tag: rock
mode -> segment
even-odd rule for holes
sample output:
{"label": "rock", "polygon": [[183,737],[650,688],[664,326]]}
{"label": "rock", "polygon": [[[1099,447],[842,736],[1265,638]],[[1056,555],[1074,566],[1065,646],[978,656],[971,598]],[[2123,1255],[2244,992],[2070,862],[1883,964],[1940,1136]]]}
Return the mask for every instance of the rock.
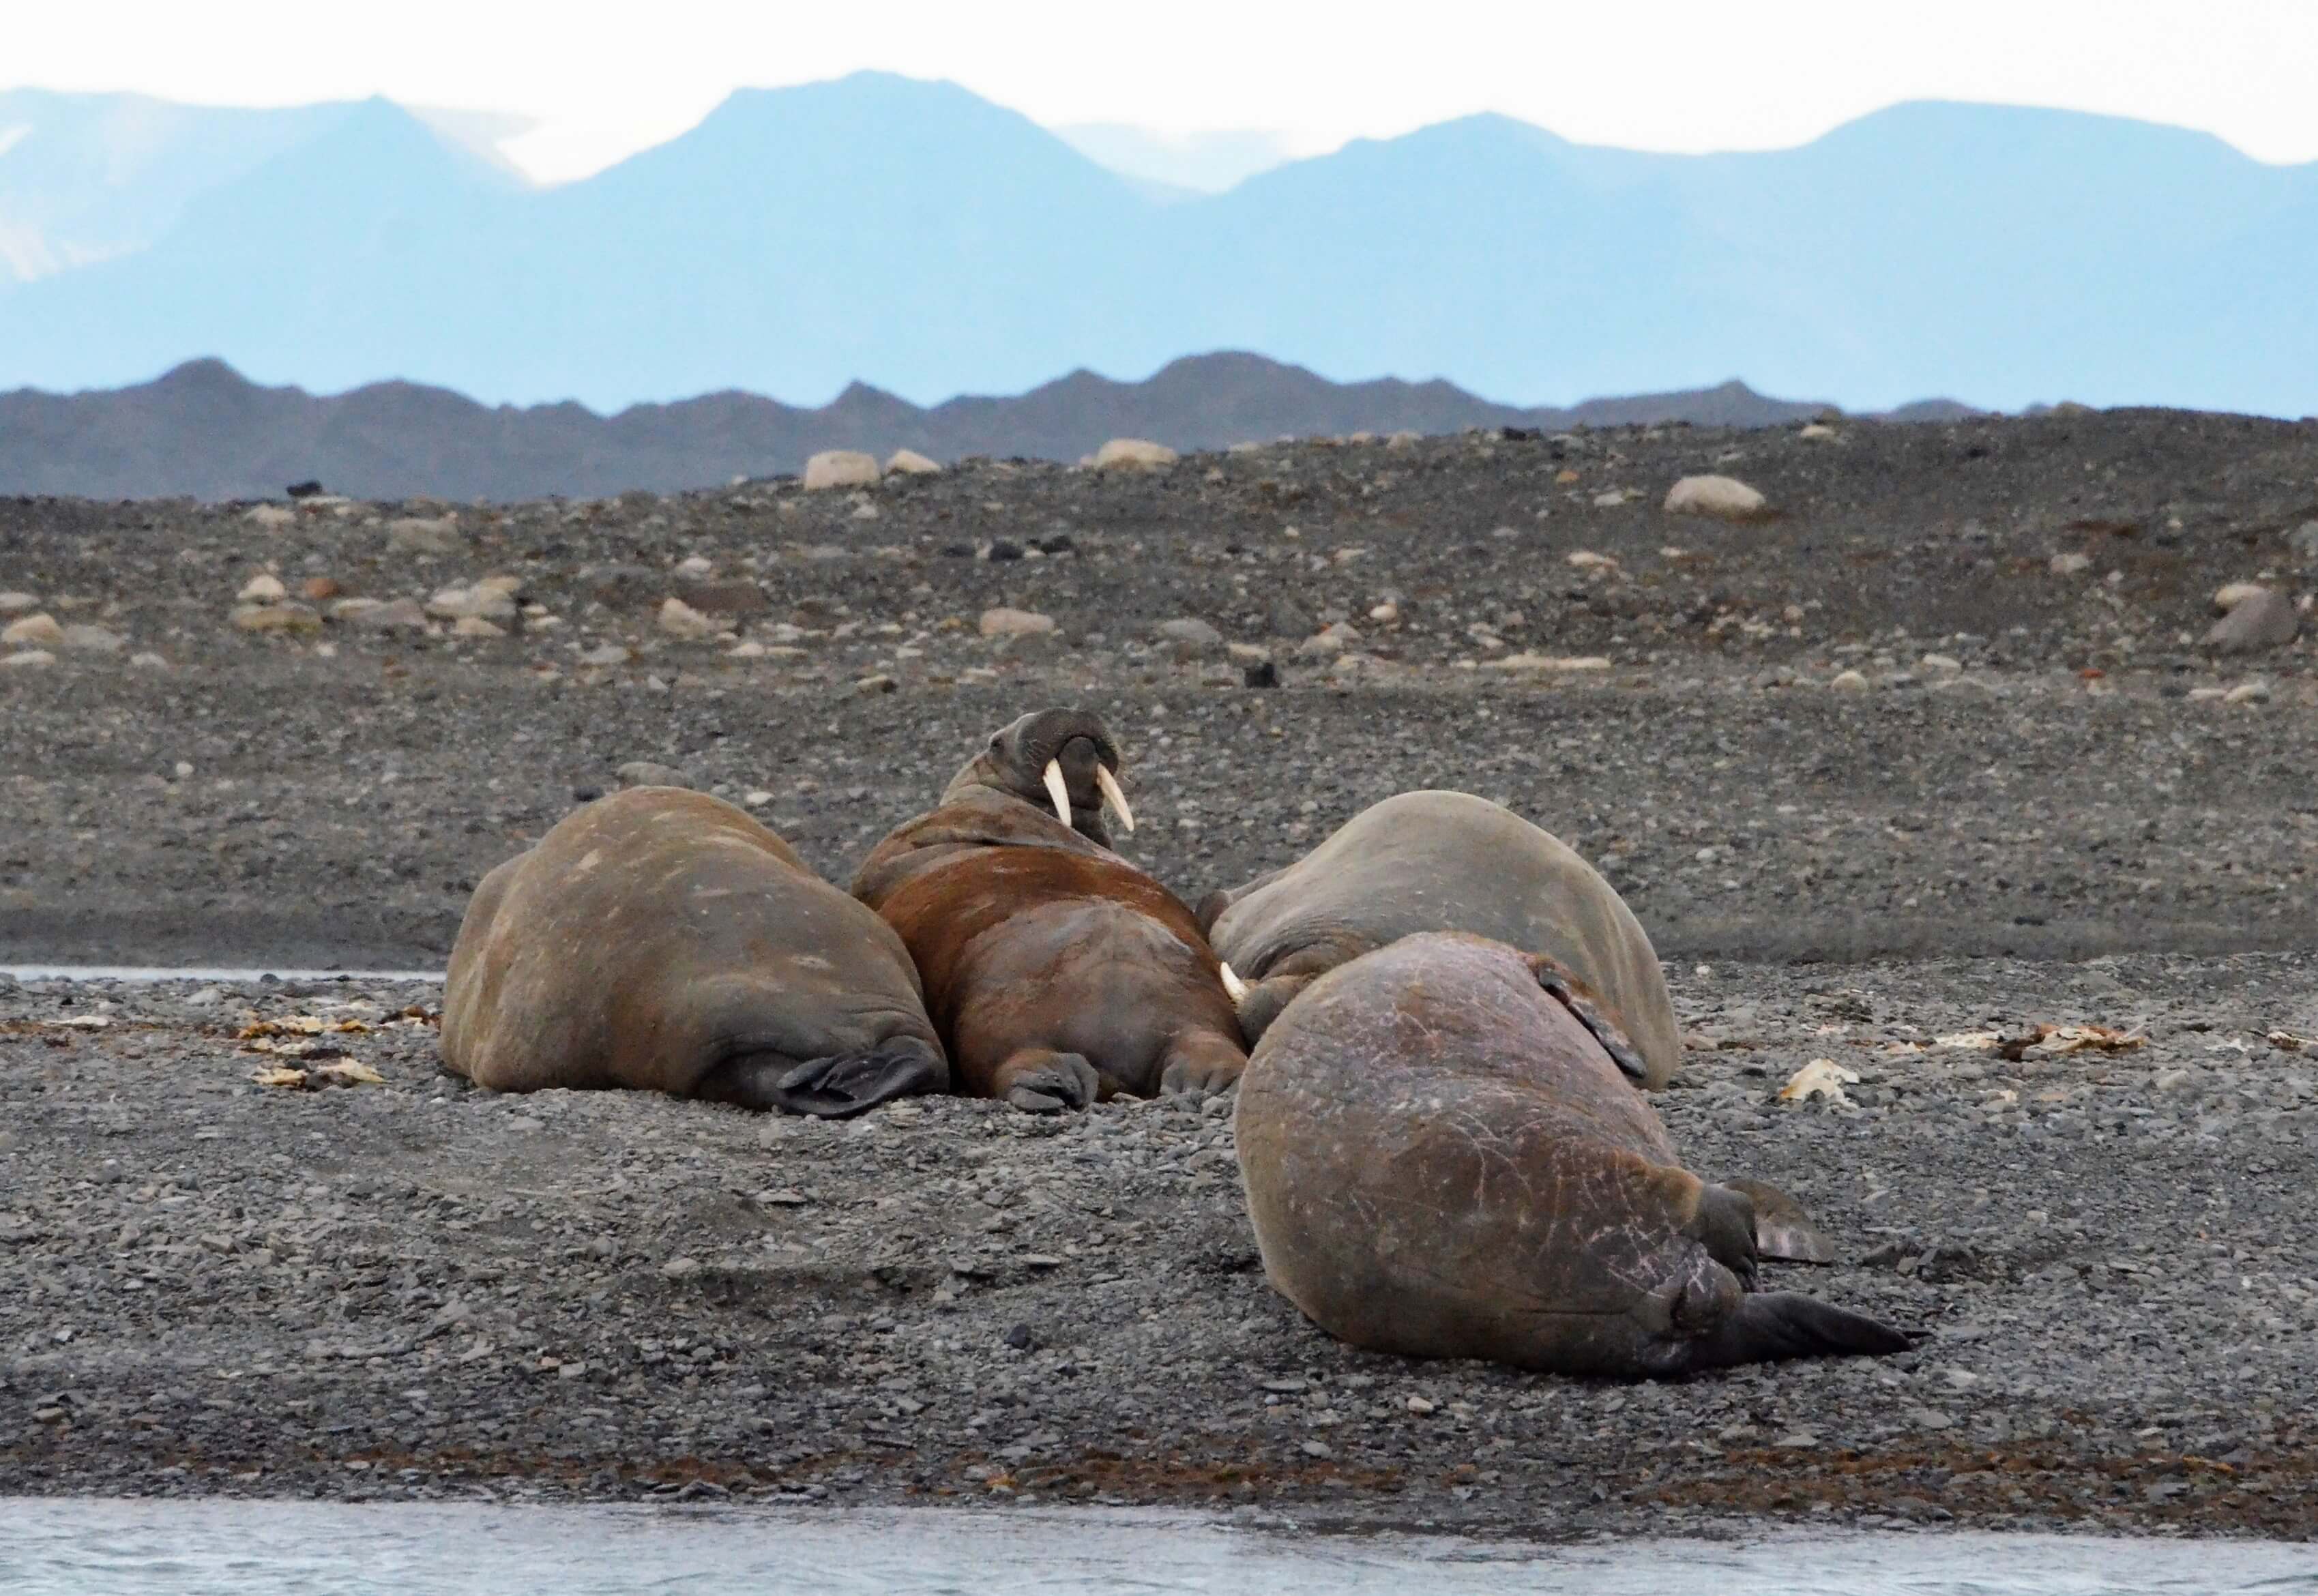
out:
{"label": "rock", "polygon": [[1828,685],[1833,690],[1856,693],[1868,691],[1870,685],[1866,677],[1857,669],[1846,669],[1831,677]]}
{"label": "rock", "polygon": [[738,617],[759,614],[769,608],[769,602],[761,587],[748,579],[731,578],[719,580],[695,580],[679,583],[675,595],[693,609],[704,614]]}
{"label": "rock", "polygon": [[65,640],[64,628],[51,616],[44,612],[23,616],[0,630],[0,645],[42,648],[61,647]]}
{"label": "rock", "polygon": [[441,619],[455,621],[465,619],[510,620],[517,614],[513,596],[495,586],[480,582],[472,586],[445,587],[437,591],[425,605],[427,614]]}
{"label": "rock", "polygon": [[1361,634],[1347,623],[1338,622],[1326,626],[1319,632],[1303,641],[1298,648],[1298,656],[1316,658],[1336,655],[1361,641]]}
{"label": "rock", "polygon": [[2240,684],[2232,687],[2224,695],[2223,701],[2225,704],[2257,704],[2268,703],[2272,695],[2268,682],[2255,680]]}
{"label": "rock", "polygon": [[451,556],[463,551],[464,541],[458,530],[455,515],[438,517],[400,517],[387,523],[389,552],[430,556]]}
{"label": "rock", "polygon": [[939,463],[922,454],[906,448],[896,450],[885,463],[885,472],[914,475],[936,474],[943,469]]}
{"label": "rock", "polygon": [[1403,451],[1415,447],[1421,440],[1421,435],[1413,431],[1403,430],[1393,432],[1385,441],[1386,448],[1395,451]]}
{"label": "rock", "polygon": [[1522,652],[1487,661],[1488,668],[1503,670],[1535,672],[1582,672],[1611,669],[1613,661],[1604,656],[1552,656],[1529,652]]}
{"label": "rock", "polygon": [[507,635],[505,630],[480,614],[468,614],[458,617],[451,630],[454,636],[474,638],[500,638]]}
{"label": "rock", "polygon": [[1280,685],[1276,663],[1268,658],[1245,664],[1243,669],[1243,686],[1251,689],[1266,689],[1276,688]]}
{"label": "rock", "polygon": [[1576,569],[1594,570],[1612,570],[1619,569],[1620,562],[1614,558],[1591,551],[1580,550],[1572,551],[1566,555],[1566,563]]}
{"label": "rock", "polygon": [[1057,629],[1053,617],[1039,613],[1002,606],[985,610],[978,619],[979,634],[987,639],[1007,639],[1051,633]]}
{"label": "rock", "polygon": [[343,591],[341,586],[336,579],[326,577],[312,577],[301,582],[299,589],[301,597],[309,602],[320,603],[340,596]]}
{"label": "rock", "polygon": [[233,611],[230,618],[233,627],[245,632],[257,633],[319,631],[323,623],[320,614],[310,607],[301,604],[283,603],[280,604],[243,605]]}
{"label": "rock", "polygon": [[1161,623],[1155,630],[1161,639],[1170,644],[1174,656],[1181,661],[1205,657],[1222,650],[1225,641],[1219,630],[1208,623],[1196,618],[1180,618]]}
{"label": "rock", "polygon": [[1670,514],[1705,516],[1729,520],[1740,521],[1757,519],[1767,512],[1767,501],[1758,490],[1731,477],[1712,474],[1685,477],[1674,483],[1664,501],[1665,511]]}
{"label": "rock", "polygon": [[2053,575],[2069,576],[2078,574],[2088,569],[2091,562],[2090,557],[2081,552],[2071,551],[2053,555],[2049,561],[2049,569]]}
{"label": "rock", "polygon": [[1921,657],[1919,666],[1927,671],[1954,674],[1963,669],[1962,662],[1951,656],[1938,653],[1928,653]]}
{"label": "rock", "polygon": [[1384,602],[1372,606],[1368,613],[1370,621],[1382,624],[1390,624],[1398,621],[1400,613],[1397,605],[1390,602]]}
{"label": "rock", "polygon": [[2227,614],[2206,632],[2203,644],[2215,654],[2230,655],[2261,651],[2291,644],[2298,634],[2299,618],[2291,599],[2273,590],[2256,587],[2251,593],[2239,596]]}
{"label": "rock", "polygon": [[705,578],[713,575],[714,569],[714,562],[705,556],[696,554],[680,560],[675,569],[678,578]]}
{"label": "rock", "polygon": [[286,507],[269,504],[259,504],[244,512],[245,522],[270,530],[280,530],[294,524],[297,518],[297,511]]}
{"label": "rock", "polygon": [[679,768],[654,761],[639,760],[624,763],[615,771],[616,779],[622,787],[657,786],[693,788],[695,784],[691,776]]}
{"label": "rock", "polygon": [[1836,428],[1824,423],[1810,422],[1800,428],[1796,435],[1801,439],[1819,440],[1833,440],[1839,436]]}
{"label": "rock", "polygon": [[662,591],[661,578],[648,568],[633,564],[609,564],[584,568],[579,578],[588,596],[603,604],[615,606],[646,602]]}
{"label": "rock", "polygon": [[2227,584],[2215,592],[2211,602],[2216,613],[2225,614],[2241,603],[2262,594],[2265,590],[2260,583],[2240,581]]}
{"label": "rock", "polygon": [[53,653],[40,650],[31,650],[0,656],[0,668],[38,668],[52,666],[57,659]]}
{"label": "rock", "polygon": [[588,650],[580,655],[580,663],[590,666],[606,667],[629,663],[633,657],[631,650],[623,644],[606,643]]}
{"label": "rock", "polygon": [[863,677],[854,684],[854,691],[859,695],[876,695],[895,692],[899,686],[897,679],[891,675],[880,673]]}
{"label": "rock", "polygon": [[259,572],[246,582],[237,596],[237,602],[246,604],[270,604],[281,601],[287,596],[287,590],[279,578],[269,572]]}
{"label": "rock", "polygon": [[[2288,534],[2286,541],[2291,552],[2305,560],[2318,560],[2318,519],[2304,523]],[[0,596],[0,613],[4,613],[7,596]]]}
{"label": "rock", "polygon": [[65,649],[81,651],[108,653],[117,653],[125,647],[125,639],[103,626],[86,623],[76,623],[64,628],[61,641]]}
{"label": "rock", "polygon": [[664,601],[657,615],[657,624],[662,632],[681,641],[702,641],[714,640],[730,630],[678,598],[671,596]]}
{"label": "rock", "polygon": [[811,490],[854,489],[875,486],[880,479],[881,471],[875,457],[860,451],[831,450],[814,453],[807,460],[803,480],[804,488]]}
{"label": "rock", "polygon": [[332,608],[333,618],[369,630],[387,630],[400,629],[424,631],[427,624],[427,618],[422,605],[415,598],[405,597],[383,602],[373,599],[345,599]]}
{"label": "rock", "polygon": [[28,593],[11,591],[0,593],[0,616],[15,615],[37,607],[38,601],[35,596]]}
{"label": "rock", "polygon": [[148,651],[137,653],[131,656],[129,662],[131,668],[167,669],[167,661],[161,654]]}
{"label": "rock", "polygon": [[1097,470],[1149,470],[1164,468],[1174,463],[1179,458],[1176,451],[1163,444],[1143,439],[1114,438],[1102,444],[1092,458]]}

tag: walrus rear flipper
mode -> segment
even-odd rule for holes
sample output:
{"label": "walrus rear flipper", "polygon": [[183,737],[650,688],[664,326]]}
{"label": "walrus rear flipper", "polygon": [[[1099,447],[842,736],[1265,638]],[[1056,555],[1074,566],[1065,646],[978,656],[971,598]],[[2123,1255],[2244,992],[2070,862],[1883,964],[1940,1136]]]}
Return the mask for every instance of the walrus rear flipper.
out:
{"label": "walrus rear flipper", "polygon": [[696,1096],[758,1111],[776,1110],[825,1118],[849,1118],[901,1096],[942,1090],[948,1076],[942,1060],[921,1043],[899,1037],[867,1051],[798,1063],[780,1054],[743,1054],[719,1066],[701,1082]]}
{"label": "walrus rear flipper", "polygon": [[1915,1340],[1905,1332],[1870,1318],[1792,1291],[1748,1295],[1714,1332],[1692,1343],[1689,1368],[1703,1369],[1802,1358],[1854,1354],[1881,1356],[1909,1350]]}

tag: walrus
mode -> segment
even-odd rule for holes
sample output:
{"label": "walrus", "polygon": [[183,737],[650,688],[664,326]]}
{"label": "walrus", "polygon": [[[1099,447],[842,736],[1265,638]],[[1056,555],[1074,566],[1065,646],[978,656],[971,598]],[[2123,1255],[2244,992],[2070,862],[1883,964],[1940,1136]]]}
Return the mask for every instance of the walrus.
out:
{"label": "walrus", "polygon": [[446,1066],[480,1085],[513,1093],[556,1087],[650,1089],[746,1107],[844,1118],[904,1094],[944,1089],[949,1071],[906,948],[889,925],[813,873],[783,838],[740,809],[705,794],[646,785],[602,798],[564,818],[533,847],[487,874],[472,898],[449,961],[441,1044]]}
{"label": "walrus", "polygon": [[1324,1330],[1359,1347],[1413,1356],[1485,1358],[1522,1367],[1576,1375],[1654,1377],[1788,1357],[1906,1350],[1911,1338],[1876,1321],[1795,1293],[1757,1293],[1753,1208],[1747,1195],[1686,1172],[1648,1099],[1623,1077],[1618,1056],[1634,1047],[1571,972],[1553,959],[1462,933],[1421,933],[1361,956],[1313,981],[1255,1046],[1235,1104],[1237,1153],[1263,1268],[1271,1283]]}
{"label": "walrus", "polygon": [[1660,964],[1647,933],[1607,881],[1566,844],[1499,804],[1460,792],[1429,790],[1402,794],[1364,809],[1296,863],[1234,889],[1210,893],[1199,906],[1199,924],[1227,972],[1244,1035],[1254,1044],[1296,994],[1319,974],[1412,933],[1463,930],[1559,960],[1580,976],[1640,1046],[1636,1079],[1652,1090],[1665,1086],[1681,1062],[1680,1035]]}
{"label": "walrus", "polygon": [[865,860],[852,891],[899,933],[921,976],[929,1011],[952,1061],[958,1089],[1038,1112],[1077,1107],[1113,1096],[1225,1090],[1245,1065],[1244,1047],[1218,965],[1189,908],[1155,879],[1110,850],[1106,811],[1131,830],[1134,818],[1117,778],[1119,748],[1096,715],[1056,708],[1024,716],[1000,731],[958,772],[936,809],[892,831]]}

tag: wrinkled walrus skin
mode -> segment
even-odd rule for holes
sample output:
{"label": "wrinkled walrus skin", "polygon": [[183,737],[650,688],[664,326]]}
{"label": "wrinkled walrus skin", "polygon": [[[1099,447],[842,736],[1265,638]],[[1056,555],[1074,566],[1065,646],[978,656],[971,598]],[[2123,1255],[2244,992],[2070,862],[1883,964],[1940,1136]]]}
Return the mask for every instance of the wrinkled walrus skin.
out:
{"label": "wrinkled walrus skin", "polygon": [[706,794],[669,787],[637,787],[606,797],[567,816],[533,848],[490,872],[472,898],[449,963],[441,1041],[447,1067],[485,1087],[514,1093],[552,1088],[628,1088],[831,1117],[847,1116],[903,1094],[945,1089],[948,1071],[905,947],[885,922],[813,873],[783,839],[739,809]]}
{"label": "wrinkled walrus skin", "polygon": [[1661,967],[1647,933],[1610,884],[1583,858],[1554,837],[1496,803],[1460,792],[1432,790],[1402,794],[1361,811],[1297,863],[1235,889],[1212,893],[1200,906],[1199,921],[1218,957],[1250,986],[1237,1010],[1252,1044],[1312,978],[1406,935],[1428,931],[1467,931],[1561,962],[1599,993],[1640,1049],[1645,1088],[1663,1089],[1680,1063],[1682,1041]]}
{"label": "wrinkled walrus skin", "polygon": [[1235,1113],[1238,1157],[1263,1266],[1271,1282],[1323,1329],[1356,1346],[1409,1356],[1486,1358],[1531,1370],[1648,1378],[1788,1357],[1903,1351],[1909,1339],[1882,1323],[1793,1293],[1753,1294],[1756,1258],[1749,1199],[1685,1171],[1656,1114],[1604,1051],[1620,1040],[1598,1016],[1590,1027],[1558,995],[1571,985],[1553,963],[1467,935],[1422,934],[1362,956],[1316,980],[1261,1040],[1242,1081]]}
{"label": "wrinkled walrus skin", "polygon": [[[856,879],[853,892],[899,932],[921,975],[929,1010],[955,1068],[957,1089],[1039,1112],[1077,1107],[1116,1095],[1222,1091],[1236,1080],[1246,1059],[1231,1002],[1191,910],[1155,879],[1110,851],[1101,813],[1105,775],[1116,793],[1117,749],[1094,715],[1056,709],[1025,717],[1002,731],[958,774],[936,810],[900,827],[875,848]],[[1069,821],[1056,813],[1052,782],[1062,788]]]}

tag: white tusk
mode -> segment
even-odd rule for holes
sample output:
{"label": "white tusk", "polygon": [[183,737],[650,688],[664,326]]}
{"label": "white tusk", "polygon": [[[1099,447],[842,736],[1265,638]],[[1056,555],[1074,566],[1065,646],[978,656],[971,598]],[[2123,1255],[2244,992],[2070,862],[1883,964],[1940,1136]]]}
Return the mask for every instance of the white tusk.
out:
{"label": "white tusk", "polygon": [[1134,831],[1136,823],[1126,797],[1110,769],[1098,762],[1096,769],[1096,779],[1103,800],[1114,811],[1119,822],[1128,832]]}
{"label": "white tusk", "polygon": [[1245,982],[1235,973],[1226,962],[1219,965],[1222,982],[1227,995],[1235,1006],[1244,1001],[1250,991]]}
{"label": "white tusk", "polygon": [[1044,783],[1058,818],[1065,827],[1072,825],[1072,820],[1068,789],[1057,759],[1050,759],[1043,773]]}

